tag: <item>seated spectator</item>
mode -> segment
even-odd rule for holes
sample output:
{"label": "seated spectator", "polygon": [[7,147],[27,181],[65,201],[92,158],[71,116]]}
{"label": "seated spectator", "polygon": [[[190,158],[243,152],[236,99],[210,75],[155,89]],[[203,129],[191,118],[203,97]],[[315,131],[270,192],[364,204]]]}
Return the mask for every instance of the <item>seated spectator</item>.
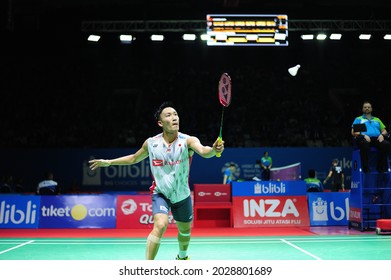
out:
{"label": "seated spectator", "polygon": [[0,193],[11,193],[15,192],[14,187],[14,183],[13,176],[11,175],[6,175],[2,176],[0,184]]}
{"label": "seated spectator", "polygon": [[54,178],[54,177],[52,172],[47,172],[45,175],[45,179],[38,184],[37,190],[37,194],[42,195],[54,195],[58,194],[58,183],[52,179]]}
{"label": "seated spectator", "polygon": [[231,184],[235,179],[235,178],[234,174],[236,170],[236,166],[232,161],[229,166],[225,169],[223,179],[223,184]]}
{"label": "seated spectator", "polygon": [[317,178],[316,177],[316,172],[314,169],[310,169],[308,172],[308,177],[304,179],[306,183],[307,191],[308,192],[323,192],[323,185],[321,181]]}

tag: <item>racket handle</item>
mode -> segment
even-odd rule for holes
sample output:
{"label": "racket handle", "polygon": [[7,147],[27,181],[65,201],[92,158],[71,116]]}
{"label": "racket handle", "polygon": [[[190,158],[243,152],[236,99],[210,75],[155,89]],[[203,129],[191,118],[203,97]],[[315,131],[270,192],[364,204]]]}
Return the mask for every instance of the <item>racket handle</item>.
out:
{"label": "racket handle", "polygon": [[[218,139],[218,144],[221,144],[222,140],[222,137],[219,136]],[[221,157],[221,152],[216,152],[216,157],[219,157],[217,158]]]}

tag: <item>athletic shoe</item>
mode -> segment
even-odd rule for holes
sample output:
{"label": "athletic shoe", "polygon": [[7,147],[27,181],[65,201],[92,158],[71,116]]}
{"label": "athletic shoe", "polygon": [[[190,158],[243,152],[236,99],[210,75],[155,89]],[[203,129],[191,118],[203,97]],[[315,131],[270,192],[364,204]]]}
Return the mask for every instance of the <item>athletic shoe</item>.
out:
{"label": "athletic shoe", "polygon": [[190,258],[191,257],[187,256],[183,258],[180,258],[178,254],[176,257],[176,260],[190,260]]}

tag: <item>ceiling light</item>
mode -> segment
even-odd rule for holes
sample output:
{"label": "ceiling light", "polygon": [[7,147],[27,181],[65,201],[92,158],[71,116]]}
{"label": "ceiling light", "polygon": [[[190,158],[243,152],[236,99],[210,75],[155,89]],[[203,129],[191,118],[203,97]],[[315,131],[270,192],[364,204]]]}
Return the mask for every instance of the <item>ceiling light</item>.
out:
{"label": "ceiling light", "polygon": [[334,33],[330,35],[330,39],[333,40],[340,40],[342,36],[342,34],[341,34]]}
{"label": "ceiling light", "polygon": [[121,42],[124,43],[131,43],[133,39],[133,36],[131,35],[120,35],[119,37]]}
{"label": "ceiling light", "polygon": [[359,37],[360,40],[369,40],[371,37],[371,35],[369,34],[360,34]]}
{"label": "ceiling light", "polygon": [[88,41],[97,42],[99,41],[100,37],[101,36],[95,35],[89,35],[88,40]]}
{"label": "ceiling light", "polygon": [[318,34],[316,38],[318,40],[325,40],[327,37],[327,35],[323,34]]}
{"label": "ceiling light", "polygon": [[194,41],[196,39],[196,35],[194,34],[185,34],[181,37],[183,37],[183,40],[192,41]]}
{"label": "ceiling light", "polygon": [[154,41],[162,41],[164,40],[164,36],[162,35],[158,35],[154,34],[152,35],[151,36],[151,40]]}
{"label": "ceiling light", "polygon": [[313,40],[314,36],[315,35],[309,34],[305,34],[307,35],[301,35],[301,38],[304,40]]}

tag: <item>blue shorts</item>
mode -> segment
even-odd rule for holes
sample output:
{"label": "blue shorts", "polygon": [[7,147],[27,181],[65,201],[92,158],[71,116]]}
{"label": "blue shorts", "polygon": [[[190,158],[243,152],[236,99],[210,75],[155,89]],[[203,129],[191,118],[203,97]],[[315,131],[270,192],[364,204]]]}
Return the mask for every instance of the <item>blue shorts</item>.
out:
{"label": "blue shorts", "polygon": [[172,214],[175,221],[184,222],[191,222],[193,219],[193,210],[192,201],[190,196],[183,200],[173,204],[162,194],[152,194],[152,211],[153,215],[160,213],[167,214],[168,216],[170,209]]}

